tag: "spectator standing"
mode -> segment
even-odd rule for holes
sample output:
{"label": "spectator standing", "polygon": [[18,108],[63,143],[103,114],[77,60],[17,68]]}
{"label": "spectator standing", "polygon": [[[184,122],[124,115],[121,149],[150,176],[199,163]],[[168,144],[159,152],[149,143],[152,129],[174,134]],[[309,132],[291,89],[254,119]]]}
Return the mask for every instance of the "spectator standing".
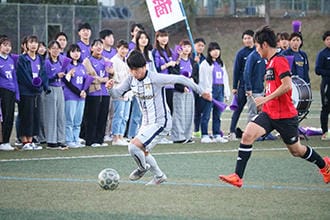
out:
{"label": "spectator standing", "polygon": [[[212,98],[218,101],[223,102],[225,100],[229,100],[230,92],[228,76],[225,66],[221,58],[221,48],[217,42],[210,42],[208,46],[208,50],[207,57],[201,64],[199,70],[200,74],[199,79],[199,84],[202,89],[208,92],[212,93]],[[206,100],[202,100],[201,104],[202,106],[202,111],[201,126],[202,136],[201,143],[211,143],[216,142],[225,143],[229,141],[221,136],[221,112],[217,107],[213,107],[213,102]],[[211,110],[212,112],[212,129],[213,139],[211,139],[208,133],[208,125],[210,118]]]}
{"label": "spectator standing", "polygon": [[[112,132],[113,138],[112,145],[128,146],[127,140],[124,140],[124,136],[130,111],[131,100],[132,96],[132,92],[128,92],[120,97],[113,98],[113,102],[114,114],[112,121]],[[126,57],[128,53],[128,43],[124,40],[119,40],[116,45],[117,53],[111,60],[113,64],[114,72],[113,78],[114,82],[114,88],[118,87],[129,75],[129,69],[126,63]]]}
{"label": "spectator standing", "polygon": [[321,76],[321,83],[320,88],[321,100],[322,106],[320,116],[320,120],[322,132],[322,136],[321,139],[324,140],[330,140],[330,135],[328,131],[328,121],[330,110],[330,30],[328,31],[327,31],[323,34],[322,39],[325,45],[325,48],[320,51],[319,52],[316,59],[315,70],[316,74]]}
{"label": "spectator standing", "polygon": [[253,38],[254,32],[251,30],[247,30],[242,33],[242,41],[244,46],[237,52],[234,63],[233,74],[233,86],[232,93],[237,96],[237,102],[238,106],[237,110],[233,112],[231,119],[230,130],[230,137],[229,135],[230,140],[236,140],[236,129],[239,118],[247,101],[246,96],[245,90],[244,75],[243,73],[244,71],[246,60],[249,54],[255,49],[254,47],[254,43]]}
{"label": "spectator standing", "polygon": [[1,36],[0,39],[0,94],[1,122],[1,138],[0,150],[9,151],[16,149],[10,145],[10,138],[13,126],[14,119],[15,105],[15,101],[19,101],[20,98],[17,80],[16,71],[16,64],[15,60],[11,54],[12,47],[10,39],[6,36]]}
{"label": "spectator standing", "polygon": [[[202,115],[201,106],[201,98],[198,94],[194,92],[195,105],[194,122],[194,131],[193,136],[196,138],[200,138],[201,136],[200,128],[201,124],[201,113]],[[203,53],[205,48],[206,44],[205,40],[202,38],[196,38],[194,41],[194,45],[196,53],[196,54],[194,57],[194,61],[200,64],[205,60],[205,57]],[[194,80],[198,85],[199,81],[199,73],[200,75],[199,71],[197,75],[193,75]]]}

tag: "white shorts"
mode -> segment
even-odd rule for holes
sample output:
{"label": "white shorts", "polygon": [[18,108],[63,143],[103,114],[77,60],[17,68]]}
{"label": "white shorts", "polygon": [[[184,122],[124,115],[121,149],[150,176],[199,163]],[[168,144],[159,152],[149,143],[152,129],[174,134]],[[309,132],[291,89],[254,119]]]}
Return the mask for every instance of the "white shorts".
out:
{"label": "white shorts", "polygon": [[163,138],[169,134],[170,130],[170,128],[166,127],[165,128],[162,126],[158,124],[150,124],[152,125],[141,126],[138,133],[135,137],[135,138],[139,139],[144,146],[146,150],[146,151],[150,152],[155,145]]}

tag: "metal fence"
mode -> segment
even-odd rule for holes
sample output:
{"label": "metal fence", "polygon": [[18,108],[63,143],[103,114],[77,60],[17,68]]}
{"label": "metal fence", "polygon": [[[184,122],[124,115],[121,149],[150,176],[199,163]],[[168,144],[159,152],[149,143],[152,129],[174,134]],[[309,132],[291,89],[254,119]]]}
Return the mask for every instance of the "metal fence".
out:
{"label": "metal fence", "polygon": [[[153,30],[146,6],[145,1],[133,0],[117,0],[114,7],[93,6],[63,5],[23,4],[18,4],[0,3],[0,12],[2,16],[0,20],[0,34],[5,34],[12,40],[13,52],[19,53],[21,40],[25,36],[33,34],[38,36],[41,41],[47,42],[53,39],[56,34],[60,31],[64,32],[68,35],[69,43],[78,41],[77,29],[80,23],[87,22],[91,24],[92,28],[92,39],[97,38],[100,30],[104,28],[109,28],[114,31],[115,39],[124,39],[129,40],[130,36],[130,25],[135,22],[142,23],[150,34]],[[265,16],[265,11],[264,0],[195,0],[194,13],[196,17],[207,16],[233,16],[237,17],[256,16]],[[330,0],[270,0],[271,12],[271,16],[293,17],[306,16],[317,14],[330,14]]]}

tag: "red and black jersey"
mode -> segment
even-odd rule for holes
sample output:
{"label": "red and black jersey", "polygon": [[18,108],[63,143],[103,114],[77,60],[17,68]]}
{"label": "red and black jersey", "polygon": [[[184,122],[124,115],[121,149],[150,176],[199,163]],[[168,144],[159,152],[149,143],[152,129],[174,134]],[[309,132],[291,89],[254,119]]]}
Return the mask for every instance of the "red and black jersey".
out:
{"label": "red and black jersey", "polygon": [[[267,62],[266,69],[265,79],[266,83],[266,96],[267,96],[274,92],[281,84],[281,79],[285,77],[291,77],[290,69],[288,61],[285,57],[278,54],[276,54]],[[292,99],[292,90],[289,91],[282,95],[271,100],[264,104],[262,110],[268,114],[271,119],[277,119],[292,118],[298,114],[296,109],[293,104]]]}

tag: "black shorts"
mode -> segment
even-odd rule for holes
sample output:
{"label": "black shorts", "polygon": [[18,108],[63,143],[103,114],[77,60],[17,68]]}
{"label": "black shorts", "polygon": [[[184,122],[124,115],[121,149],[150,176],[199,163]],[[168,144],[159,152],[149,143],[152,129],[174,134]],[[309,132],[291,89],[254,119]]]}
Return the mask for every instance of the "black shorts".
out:
{"label": "black shorts", "polygon": [[271,119],[265,112],[261,112],[260,114],[255,117],[252,121],[262,127],[266,130],[266,134],[270,133],[273,129],[277,130],[280,134],[282,139],[285,144],[291,145],[297,142],[299,139],[298,124],[299,126],[298,117],[296,116],[292,118],[282,119]]}

